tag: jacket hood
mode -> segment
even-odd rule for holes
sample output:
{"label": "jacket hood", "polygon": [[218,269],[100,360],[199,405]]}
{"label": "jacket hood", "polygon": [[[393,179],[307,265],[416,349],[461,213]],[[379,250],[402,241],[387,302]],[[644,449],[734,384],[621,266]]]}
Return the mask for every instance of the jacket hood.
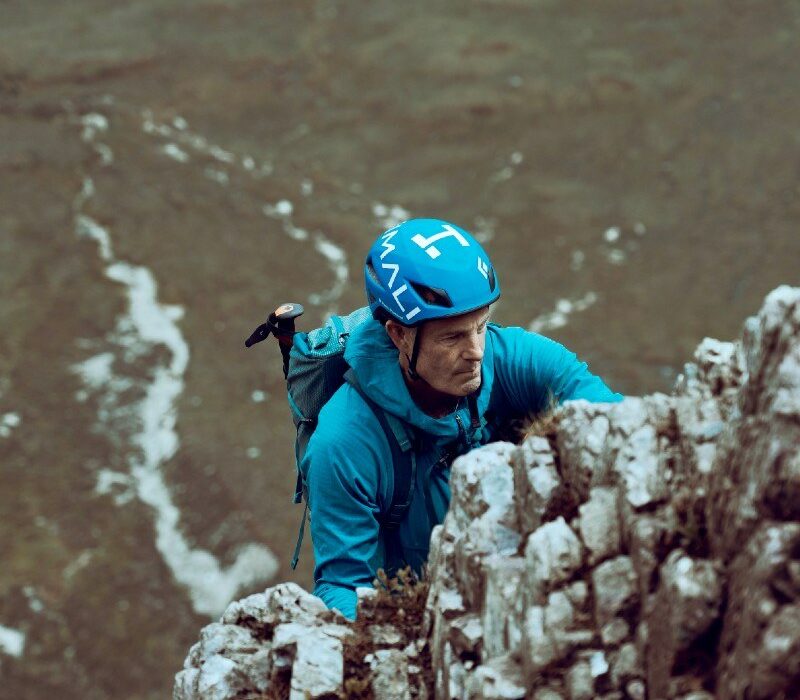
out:
{"label": "jacket hood", "polygon": [[[454,412],[438,419],[426,414],[418,407],[411,397],[402,374],[398,359],[398,351],[379,322],[370,318],[353,330],[348,340],[344,355],[346,361],[355,373],[362,391],[385,410],[428,435],[454,440],[459,436],[459,426]],[[487,411],[494,377],[493,364],[493,340],[491,332],[487,332],[482,369],[482,380],[477,399],[479,415],[483,415]],[[462,401],[459,407],[463,423],[466,410],[466,401]]]}

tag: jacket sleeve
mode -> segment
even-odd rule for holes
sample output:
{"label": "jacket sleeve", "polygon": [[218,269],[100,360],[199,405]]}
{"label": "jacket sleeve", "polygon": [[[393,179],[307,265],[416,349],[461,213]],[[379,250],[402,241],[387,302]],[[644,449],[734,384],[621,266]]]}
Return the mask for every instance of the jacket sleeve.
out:
{"label": "jacket sleeve", "polygon": [[392,463],[388,445],[377,420],[363,402],[348,386],[333,397],[320,414],[318,426],[309,443],[301,468],[306,477],[315,561],[315,593],[331,608],[338,608],[348,619],[355,619],[357,597],[355,591],[356,587],[371,586],[375,576],[376,562],[381,556],[378,517],[381,511],[381,464]]}
{"label": "jacket sleeve", "polygon": [[495,359],[495,379],[500,385],[515,413],[530,414],[546,410],[553,401],[559,404],[567,400],[584,399],[593,402],[617,402],[623,399],[622,395],[614,392],[597,376],[590,372],[586,363],[579,360],[576,355],[560,344],[546,337],[518,328],[494,328],[493,336]]}

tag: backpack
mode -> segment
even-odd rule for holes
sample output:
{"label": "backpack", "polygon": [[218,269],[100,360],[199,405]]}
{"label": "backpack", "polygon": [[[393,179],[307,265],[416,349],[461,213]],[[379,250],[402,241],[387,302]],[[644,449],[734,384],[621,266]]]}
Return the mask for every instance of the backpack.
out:
{"label": "backpack", "polygon": [[248,348],[272,335],[276,336],[283,358],[283,370],[287,385],[287,398],[296,430],[295,455],[297,478],[293,502],[305,504],[291,565],[295,569],[303,539],[308,510],[307,487],[300,466],[322,408],[345,381],[351,384],[372,410],[385,433],[391,449],[394,474],[394,490],[390,506],[380,519],[386,547],[387,570],[393,572],[403,564],[398,529],[410,506],[416,471],[415,436],[411,428],[394,416],[386,412],[362,391],[355,375],[344,359],[344,351],[351,331],[372,317],[369,307],[360,308],[345,316],[332,315],[322,327],[306,332],[295,332],[295,319],[305,311],[300,304],[283,304],[270,314],[266,322],[258,327],[244,343]]}

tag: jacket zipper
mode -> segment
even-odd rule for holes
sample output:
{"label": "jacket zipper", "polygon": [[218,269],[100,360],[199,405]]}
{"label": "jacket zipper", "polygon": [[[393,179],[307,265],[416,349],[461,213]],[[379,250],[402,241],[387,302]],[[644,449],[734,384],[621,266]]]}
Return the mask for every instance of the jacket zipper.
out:
{"label": "jacket zipper", "polygon": [[459,434],[459,438],[464,446],[465,447],[469,447],[466,431],[463,424],[458,412],[456,412],[455,417],[458,426]]}

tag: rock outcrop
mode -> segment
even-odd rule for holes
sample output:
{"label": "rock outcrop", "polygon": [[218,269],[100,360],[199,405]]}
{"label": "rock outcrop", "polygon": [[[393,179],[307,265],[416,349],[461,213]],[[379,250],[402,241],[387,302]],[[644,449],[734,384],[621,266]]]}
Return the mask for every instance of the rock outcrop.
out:
{"label": "rock outcrop", "polygon": [[740,343],[703,340],[670,396],[658,394],[610,405],[570,402],[559,409],[543,429],[518,446],[496,442],[461,458],[453,465],[450,513],[432,534],[429,581],[425,608],[397,604],[410,588],[421,602],[421,586],[408,584],[400,596],[363,590],[358,621],[352,625],[297,586],[286,583],[232,604],[219,623],[205,628],[176,679],[174,699],[253,697],[500,698],[568,699],[721,698],[800,698],[800,290],[782,286],[768,296],[759,314],[746,322]]}

